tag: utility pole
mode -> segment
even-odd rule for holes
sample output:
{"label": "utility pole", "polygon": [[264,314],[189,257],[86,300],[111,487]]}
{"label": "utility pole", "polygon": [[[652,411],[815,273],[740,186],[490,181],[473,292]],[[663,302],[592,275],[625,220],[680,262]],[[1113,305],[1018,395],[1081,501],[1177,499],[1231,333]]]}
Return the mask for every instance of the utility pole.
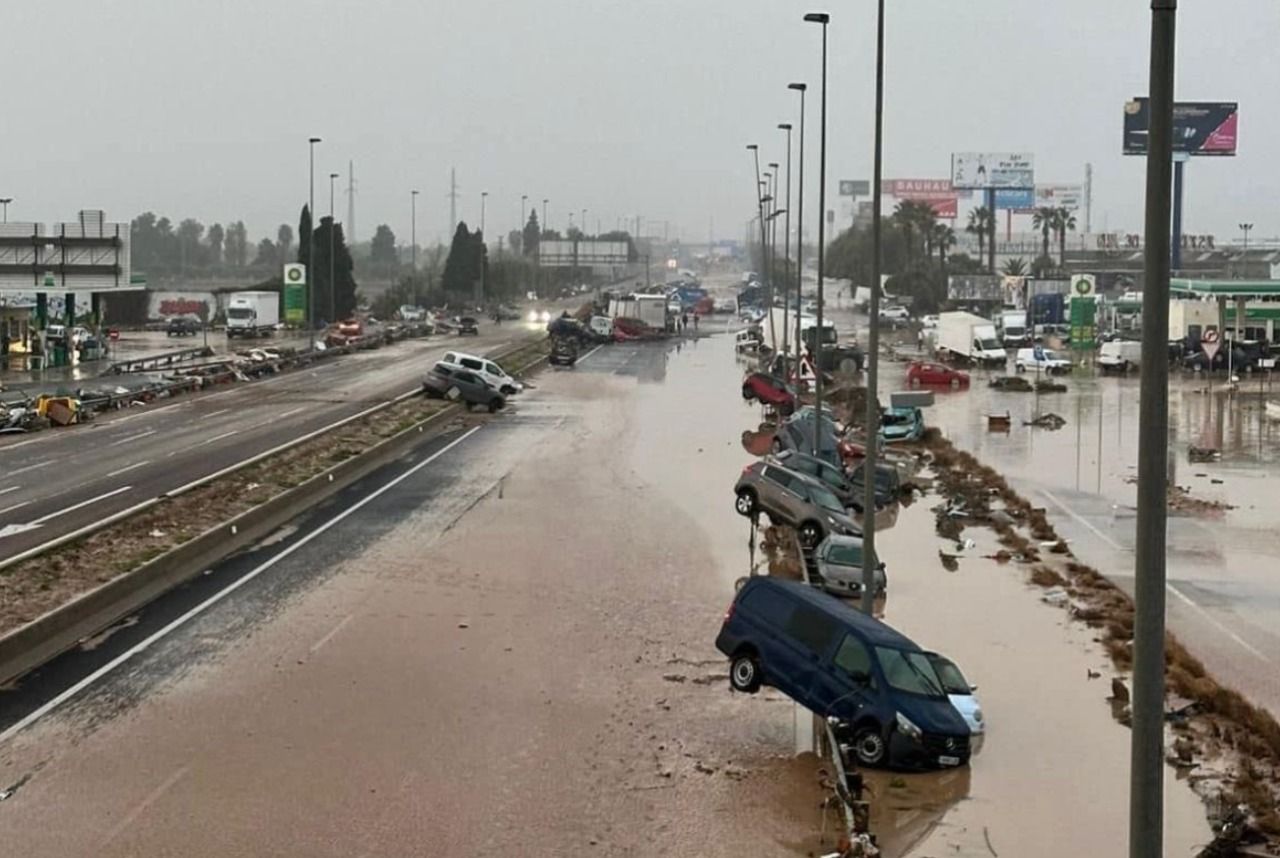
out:
{"label": "utility pole", "polygon": [[316,218],[314,203],[314,149],[316,144],[322,142],[321,137],[309,137],[309,198],[308,211],[310,222],[310,229],[307,239],[308,244],[306,277],[307,281],[307,323],[311,348],[315,348],[315,313],[314,238]]}
{"label": "utility pole", "polygon": [[456,230],[458,221],[456,213],[456,208],[458,196],[458,192],[456,180],[456,169],[451,167],[450,193],[447,195],[450,200],[450,221],[449,232],[450,238]]}
{"label": "utility pole", "polygon": [[[1248,248],[1249,232],[1253,229],[1254,225],[1253,223],[1240,223],[1239,227],[1243,235],[1243,251],[1247,254]],[[4,202],[2,199],[0,202]]]}
{"label": "utility pole", "polygon": [[1093,182],[1093,168],[1091,163],[1086,163],[1085,168],[1084,203],[1084,231],[1086,235],[1091,233],[1092,190]]}
{"label": "utility pole", "polygon": [[[792,154],[791,140],[792,136],[792,125],[788,123],[779,123],[778,128],[785,131],[787,140],[786,171],[786,201],[784,209],[785,216],[784,239],[784,251],[785,267],[789,279],[791,258],[790,245],[791,194]],[[783,355],[789,354],[789,310],[790,300],[785,282],[783,291],[784,299],[783,328]],[[800,314],[801,303],[797,301],[795,313]]]}
{"label": "utility pole", "polygon": [[[804,16],[804,21],[822,24],[821,78],[820,145],[819,176],[819,202],[820,216],[818,232],[817,308],[814,349],[815,391],[815,422],[813,440],[813,455],[819,456],[819,441],[823,416],[823,396],[822,348],[824,339],[823,319],[825,260],[825,183],[827,118],[826,114],[827,94],[827,33],[830,16],[826,13],[809,13]],[[876,440],[875,427],[868,425],[867,430],[867,451],[870,456]],[[876,318],[871,317],[872,337],[875,330]],[[866,478],[874,485],[873,471]]]}
{"label": "utility pole", "polygon": [[335,270],[335,235],[336,231],[335,208],[335,181],[339,177],[339,173],[330,173],[330,202],[329,269],[330,310],[329,319],[331,323],[336,321],[336,293]]}
{"label": "utility pole", "polygon": [[882,241],[882,188],[884,59],[885,0],[878,0],[873,171],[873,208],[872,221],[873,239],[871,296],[869,306],[870,323],[868,340],[865,419],[866,425],[866,454],[862,464],[864,485],[862,531],[863,555],[861,608],[868,616],[873,614],[874,596],[874,572],[877,565],[875,547],[875,495],[879,434],[878,381],[879,310]]}
{"label": "utility pole", "polygon": [[1149,97],[1150,118],[1146,186],[1142,357],[1141,366],[1138,495],[1135,549],[1135,614],[1133,646],[1129,858],[1163,858],[1164,700],[1164,638],[1165,634],[1168,419],[1168,312],[1171,266],[1171,183],[1177,0],[1151,0],[1151,41]]}
{"label": "utility pole", "polygon": [[419,194],[419,190],[411,190],[411,242],[412,278],[414,303],[415,307],[419,305],[417,270],[416,215],[416,199]]}
{"label": "utility pole", "polygon": [[353,160],[349,160],[348,187],[347,193],[348,197],[348,214],[346,228],[348,241],[350,246],[354,246],[357,241],[356,233],[355,204],[356,183],[354,175],[354,164]]}
{"label": "utility pole", "polygon": [[[805,101],[807,84],[803,82],[796,82],[788,85],[789,90],[798,91],[800,95],[800,119],[798,185],[798,198],[796,256],[796,291],[797,309],[802,305],[802,278],[804,190],[805,124]],[[795,313],[795,338],[796,356],[798,362],[803,353],[802,331],[800,313]]]}
{"label": "utility pole", "polygon": [[0,198],[0,204],[3,208],[3,223],[7,223],[7,213],[8,205],[13,201],[13,197],[7,198]]}

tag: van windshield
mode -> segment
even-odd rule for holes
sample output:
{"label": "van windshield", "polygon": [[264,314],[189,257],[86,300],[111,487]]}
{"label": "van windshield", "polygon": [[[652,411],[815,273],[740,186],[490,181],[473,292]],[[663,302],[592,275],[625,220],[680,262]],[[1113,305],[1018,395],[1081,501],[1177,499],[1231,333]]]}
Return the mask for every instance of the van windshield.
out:
{"label": "van windshield", "polygon": [[824,487],[816,486],[810,486],[810,498],[817,504],[827,510],[835,513],[844,514],[845,511],[843,506],[835,495]]}
{"label": "van windshield", "polygon": [[[981,348],[986,351],[1003,350],[1003,346],[998,340],[991,338],[993,339],[983,339],[979,341]],[[1014,335],[1018,335],[1016,332]]]}
{"label": "van windshield", "polygon": [[923,653],[876,646],[876,654],[889,685],[896,690],[928,697],[945,697],[943,687],[929,659]]}
{"label": "van windshield", "polygon": [[228,317],[235,319],[248,319],[254,316],[253,310],[249,308],[239,307],[233,307],[228,310]]}
{"label": "van windshield", "polygon": [[968,682],[955,664],[942,656],[934,655],[930,659],[947,695],[969,695],[973,693]]}

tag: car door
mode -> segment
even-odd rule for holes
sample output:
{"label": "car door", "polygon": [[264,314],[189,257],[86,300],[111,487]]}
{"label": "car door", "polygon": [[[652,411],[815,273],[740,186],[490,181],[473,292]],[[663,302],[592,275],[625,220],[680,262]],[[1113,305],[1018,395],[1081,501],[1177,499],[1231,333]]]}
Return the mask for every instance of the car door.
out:
{"label": "car door", "polygon": [[856,636],[846,632],[833,649],[829,660],[824,659],[813,674],[809,695],[815,704],[814,711],[823,716],[834,714],[833,709],[837,709],[840,716],[846,720],[852,720],[874,700],[875,684],[870,651]]}
{"label": "car door", "polygon": [[795,701],[820,714],[824,714],[824,707],[816,697],[815,692],[825,692],[826,683],[819,677],[840,633],[840,626],[832,617],[812,605],[799,601],[795,605],[779,641],[779,650],[787,653],[785,664],[789,674],[787,678],[793,688],[785,689]]}
{"label": "car door", "polygon": [[509,377],[505,371],[495,364],[491,362],[486,362],[484,368],[492,383],[496,386],[505,383],[509,381]]}
{"label": "car door", "polygon": [[774,513],[791,524],[798,521],[798,512],[803,502],[797,492],[801,480],[781,467],[772,466],[766,468],[765,477],[770,484],[769,512]]}

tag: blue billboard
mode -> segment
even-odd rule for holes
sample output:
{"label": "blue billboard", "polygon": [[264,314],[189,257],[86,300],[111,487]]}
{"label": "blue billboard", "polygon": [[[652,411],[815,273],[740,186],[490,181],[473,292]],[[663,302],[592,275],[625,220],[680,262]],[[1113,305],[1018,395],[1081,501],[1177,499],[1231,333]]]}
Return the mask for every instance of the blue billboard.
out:
{"label": "blue billboard", "polygon": [[1035,192],[1033,188],[1023,189],[996,189],[995,194],[995,204],[997,210],[1029,211],[1035,208]]}

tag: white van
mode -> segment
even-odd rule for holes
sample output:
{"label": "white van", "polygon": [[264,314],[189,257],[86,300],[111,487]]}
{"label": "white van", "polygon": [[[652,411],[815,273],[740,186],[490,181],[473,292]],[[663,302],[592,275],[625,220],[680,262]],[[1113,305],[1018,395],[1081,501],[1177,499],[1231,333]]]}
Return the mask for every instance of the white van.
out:
{"label": "white van", "polygon": [[477,374],[487,383],[505,396],[513,395],[525,389],[523,383],[515,379],[495,362],[489,359],[469,354],[454,352],[447,352],[440,361],[450,367],[467,369]]}
{"label": "white van", "polygon": [[1142,346],[1141,342],[1117,340],[1108,342],[1102,344],[1097,357],[1097,366],[1104,372],[1116,372],[1123,373],[1140,365]]}
{"label": "white van", "polygon": [[1072,366],[1071,361],[1062,357],[1052,350],[1036,346],[1032,348],[1023,348],[1018,350],[1015,360],[1015,368],[1017,372],[1024,372],[1030,370],[1036,370],[1052,374],[1071,371]]}

